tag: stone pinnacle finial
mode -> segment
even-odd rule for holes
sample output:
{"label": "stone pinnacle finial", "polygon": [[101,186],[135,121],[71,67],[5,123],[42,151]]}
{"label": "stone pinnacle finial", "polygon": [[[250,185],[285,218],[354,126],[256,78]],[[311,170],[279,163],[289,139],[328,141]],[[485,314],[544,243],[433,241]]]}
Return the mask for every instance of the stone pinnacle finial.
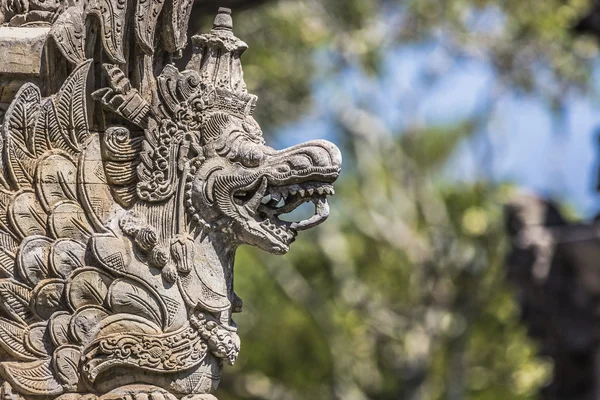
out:
{"label": "stone pinnacle finial", "polygon": [[231,15],[232,12],[230,8],[219,8],[217,16],[215,18],[213,25],[213,29],[218,30],[226,30],[233,31],[233,23]]}

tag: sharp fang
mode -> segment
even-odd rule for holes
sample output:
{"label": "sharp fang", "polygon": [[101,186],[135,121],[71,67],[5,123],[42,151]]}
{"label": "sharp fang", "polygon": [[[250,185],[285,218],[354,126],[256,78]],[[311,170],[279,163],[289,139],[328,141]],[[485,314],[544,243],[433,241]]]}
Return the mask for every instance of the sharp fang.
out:
{"label": "sharp fang", "polygon": [[306,191],[308,191],[309,196],[312,196],[314,192],[314,188],[310,188]]}
{"label": "sharp fang", "polygon": [[257,210],[260,205],[262,200],[265,195],[268,185],[267,179],[268,178],[264,177],[259,188],[253,197],[246,203],[245,207],[253,216]]}
{"label": "sharp fang", "polygon": [[305,196],[306,191],[303,189],[299,189],[300,196],[303,197]]}
{"label": "sharp fang", "polygon": [[317,188],[317,192],[319,195],[323,195],[325,190],[325,188],[323,187],[319,187]]}
{"label": "sharp fang", "polygon": [[281,195],[280,193],[276,192],[272,193],[271,193],[270,197],[271,199],[267,204],[268,207],[274,208],[278,206],[281,201],[282,196]]}
{"label": "sharp fang", "polygon": [[272,195],[270,194],[268,194],[262,197],[261,202],[262,204],[266,204],[272,199]]}
{"label": "sharp fang", "polygon": [[306,220],[299,222],[295,222],[290,225],[290,228],[296,231],[306,230],[313,227],[323,222],[328,218],[329,214],[329,206],[327,201],[325,197],[321,197],[312,201],[315,203],[316,214],[310,218]]}

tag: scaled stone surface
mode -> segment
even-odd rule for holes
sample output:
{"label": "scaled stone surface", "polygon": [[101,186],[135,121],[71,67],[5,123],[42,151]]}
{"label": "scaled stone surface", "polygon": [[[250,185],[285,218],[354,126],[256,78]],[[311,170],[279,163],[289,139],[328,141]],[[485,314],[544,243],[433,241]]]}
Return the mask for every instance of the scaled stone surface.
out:
{"label": "scaled stone surface", "polygon": [[[341,171],[341,153],[332,143],[316,140],[278,151],[265,145],[260,127],[252,115],[258,99],[246,91],[240,58],[247,45],[234,36],[230,10],[220,9],[211,32],[193,37],[194,54],[185,71],[179,71],[171,62],[186,44],[191,0],[93,0],[70,3],[28,1],[3,4],[3,22],[24,31],[17,36],[27,38],[43,25],[50,27],[43,53],[57,47],[56,57],[40,70],[42,86],[30,82],[21,85],[3,114],[0,144],[0,394],[3,398],[120,399],[213,399],[224,364],[234,364],[241,345],[232,315],[243,308],[233,286],[234,255],[239,245],[248,244],[278,255],[287,253],[298,232],[316,226],[329,216],[327,196],[334,194],[332,185]],[[306,202],[315,203],[314,215],[305,221],[285,222],[279,218]],[[0,35],[0,49],[6,48],[5,38]],[[0,70],[11,68],[0,60]],[[53,69],[68,74],[64,80]]]}

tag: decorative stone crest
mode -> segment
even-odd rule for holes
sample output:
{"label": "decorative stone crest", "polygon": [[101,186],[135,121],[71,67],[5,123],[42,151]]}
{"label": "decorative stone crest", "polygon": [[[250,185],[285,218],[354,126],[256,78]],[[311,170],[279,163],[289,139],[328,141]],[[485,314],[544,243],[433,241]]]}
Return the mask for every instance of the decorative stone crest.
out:
{"label": "decorative stone crest", "polygon": [[[58,91],[46,97],[34,82],[22,85],[4,114],[0,138],[0,393],[3,398],[119,399],[123,398],[212,399],[224,364],[234,364],[241,345],[231,313],[242,311],[242,302],[233,289],[234,256],[238,245],[249,244],[275,254],[285,254],[299,232],[323,222],[329,214],[328,199],[341,168],[341,152],[332,144],[320,139],[277,151],[265,145],[260,127],[252,116],[258,99],[246,91],[240,58],[247,45],[234,36],[230,10],[220,9],[210,33],[193,37],[193,56],[184,72],[169,62],[185,45],[192,0],[95,0],[64,2],[16,1],[3,2],[2,21],[12,27],[49,26],[49,36],[68,63],[68,76]],[[315,214],[305,221],[287,222],[279,218],[307,202],[315,203]]]}

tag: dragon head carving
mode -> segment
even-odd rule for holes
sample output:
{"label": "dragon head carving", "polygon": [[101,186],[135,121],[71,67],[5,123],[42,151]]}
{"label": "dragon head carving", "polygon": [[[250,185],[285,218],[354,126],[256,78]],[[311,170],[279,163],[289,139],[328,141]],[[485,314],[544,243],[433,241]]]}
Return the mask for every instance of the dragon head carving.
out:
{"label": "dragon head carving", "polygon": [[[186,325],[187,315],[202,314],[201,320],[216,327],[216,333],[206,338],[216,360],[234,361],[240,347],[231,314],[241,311],[241,300],[233,291],[233,255],[240,244],[252,245],[275,254],[287,253],[298,232],[316,226],[329,216],[328,196],[334,193],[332,185],[339,175],[341,167],[341,153],[335,145],[323,140],[307,142],[279,151],[266,145],[259,125],[252,116],[258,99],[246,91],[240,58],[247,45],[233,35],[230,10],[221,9],[209,34],[193,36],[194,53],[185,71],[179,71],[174,65],[167,65],[156,79],[154,92],[143,94],[130,83],[121,69],[115,65],[105,65],[110,86],[96,91],[93,96],[105,107],[139,128],[111,127],[104,134],[103,143],[104,161],[103,168],[115,199],[129,212],[109,234],[94,239],[96,258],[109,269],[113,269],[114,249],[120,246],[140,267],[122,266],[138,279],[144,268],[141,264],[146,260],[150,272],[145,280],[152,286],[156,276],[162,276],[162,283],[180,290],[165,289],[159,295],[163,298],[179,296],[185,304],[185,314],[175,312],[165,330],[176,330]],[[282,217],[308,201],[314,203],[314,215],[302,221],[285,221]],[[119,237],[118,230],[125,236],[125,246]]]}
{"label": "dragon head carving", "polygon": [[[139,168],[140,181],[137,185],[137,193],[140,199],[150,202],[162,202],[175,195],[180,186],[184,185],[184,202],[189,224],[200,224],[206,229],[231,233],[233,242],[252,245],[276,254],[286,253],[299,231],[315,226],[327,218],[330,210],[325,196],[334,194],[332,184],[338,177],[341,167],[341,153],[335,145],[323,140],[311,141],[279,151],[265,145],[260,126],[252,116],[258,98],[246,92],[240,58],[247,45],[234,36],[229,12],[222,9],[210,34],[193,36],[194,55],[184,72],[168,64],[157,79],[159,107],[151,108],[128,83],[119,69],[111,65],[105,66],[111,78],[112,87],[96,92],[96,97],[108,107],[146,130],[147,162]],[[287,222],[279,218],[307,202],[315,203],[315,216],[303,221]]]}
{"label": "dragon head carving", "polygon": [[[0,357],[0,380],[9,385],[0,386],[0,394],[14,391],[29,397],[91,392],[101,394],[132,384],[143,383],[178,396],[210,393],[217,388],[223,363],[234,363],[241,346],[232,314],[241,311],[241,300],[233,289],[234,253],[240,244],[252,245],[277,255],[287,253],[298,232],[315,226],[329,217],[328,197],[341,170],[341,153],[335,145],[323,140],[310,141],[278,151],[266,145],[253,113],[257,99],[246,91],[240,58],[247,45],[233,35],[230,11],[221,9],[210,33],[193,37],[194,55],[184,72],[169,64],[146,87],[135,87],[118,65],[105,64],[109,85],[94,92],[92,97],[121,122],[98,133],[90,129],[87,114],[87,76],[92,60],[78,63],[57,94],[43,100],[35,84],[24,85],[7,111],[0,138],[0,286]],[[307,201],[314,203],[315,214],[303,221],[286,221],[282,218]]]}
{"label": "dragon head carving", "polygon": [[[205,161],[195,168],[191,187],[187,193],[187,209],[196,218],[206,218],[211,222],[224,219],[235,234],[235,239],[241,243],[253,245],[270,252],[280,254],[287,252],[298,231],[310,228],[325,220],[329,213],[326,196],[333,194],[332,184],[339,174],[341,161],[339,150],[329,142],[323,141],[308,142],[283,150],[277,151],[265,145],[259,127],[250,116],[243,119],[225,114],[215,114],[207,122],[204,133],[208,136],[203,141]],[[315,205],[315,216],[299,222],[286,222],[279,218],[283,215],[289,213],[303,203],[311,200]]]}

